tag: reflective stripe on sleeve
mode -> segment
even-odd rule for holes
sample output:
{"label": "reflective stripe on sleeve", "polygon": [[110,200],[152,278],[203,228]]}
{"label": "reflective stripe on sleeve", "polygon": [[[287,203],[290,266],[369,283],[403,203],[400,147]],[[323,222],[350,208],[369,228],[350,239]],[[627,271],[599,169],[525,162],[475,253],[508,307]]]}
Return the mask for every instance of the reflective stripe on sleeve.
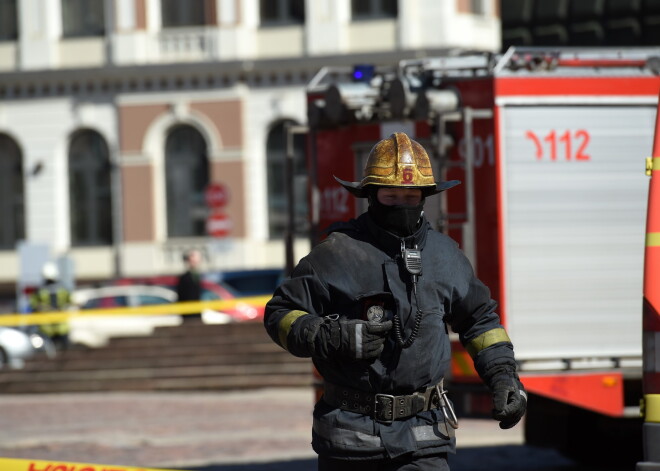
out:
{"label": "reflective stripe on sleeve", "polygon": [[287,338],[292,326],[297,319],[302,316],[309,314],[303,311],[297,310],[293,310],[286,314],[280,321],[278,325],[278,335],[280,344],[283,348],[288,350],[287,345]]}
{"label": "reflective stripe on sleeve", "polygon": [[473,358],[481,351],[490,346],[503,342],[512,343],[504,328],[496,328],[483,333],[472,340],[467,344],[465,348]]}

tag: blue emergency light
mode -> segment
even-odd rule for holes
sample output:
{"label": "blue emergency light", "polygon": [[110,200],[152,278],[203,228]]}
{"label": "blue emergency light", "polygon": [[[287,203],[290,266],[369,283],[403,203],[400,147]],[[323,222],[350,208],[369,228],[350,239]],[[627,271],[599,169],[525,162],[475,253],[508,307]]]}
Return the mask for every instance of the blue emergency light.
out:
{"label": "blue emergency light", "polygon": [[360,64],[358,65],[354,65],[353,70],[352,77],[354,81],[359,82],[368,82],[372,80],[375,74],[375,66],[367,64]]}

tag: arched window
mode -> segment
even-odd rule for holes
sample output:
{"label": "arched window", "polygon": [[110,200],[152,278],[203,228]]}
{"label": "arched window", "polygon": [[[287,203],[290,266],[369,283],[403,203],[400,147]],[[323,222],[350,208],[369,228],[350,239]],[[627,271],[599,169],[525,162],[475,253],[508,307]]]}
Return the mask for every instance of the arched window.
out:
{"label": "arched window", "polygon": [[206,235],[205,223],[207,214],[204,191],[209,182],[209,166],[206,143],[201,133],[189,125],[180,125],[171,129],[167,137],[165,150],[166,178],[167,216],[168,237],[179,237],[202,236]]}
{"label": "arched window", "polygon": [[71,239],[72,246],[111,245],[113,240],[111,176],[111,167],[108,144],[98,132],[90,130],[83,130],[75,133],[71,139],[68,156],[69,168],[69,184]]}
{"label": "arched window", "polygon": [[16,142],[9,136],[0,133],[0,217],[2,221],[0,225],[0,249],[14,249],[17,241],[25,238],[25,225],[24,192],[22,162],[22,154]]}
{"label": "arched window", "polygon": [[[286,154],[285,125],[288,123],[295,124],[292,120],[284,120],[275,124],[271,129],[267,138],[267,173],[269,232],[271,238],[279,238],[284,236],[287,224],[287,214],[285,162]],[[309,228],[308,218],[307,187],[307,177],[305,157],[305,140],[304,135],[294,133],[294,169],[292,178],[294,189],[295,232],[299,235],[307,235]]]}

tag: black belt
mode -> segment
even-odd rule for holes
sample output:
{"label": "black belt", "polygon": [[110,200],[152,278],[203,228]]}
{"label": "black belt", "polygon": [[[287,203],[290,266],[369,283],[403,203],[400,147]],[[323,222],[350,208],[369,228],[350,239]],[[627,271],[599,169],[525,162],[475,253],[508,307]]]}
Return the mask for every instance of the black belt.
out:
{"label": "black belt", "polygon": [[380,422],[389,423],[395,420],[407,419],[422,411],[438,408],[444,409],[449,403],[444,396],[443,381],[440,383],[409,395],[395,395],[360,391],[326,382],[324,382],[324,388],[323,397],[324,401],[331,405],[347,411],[368,415]]}

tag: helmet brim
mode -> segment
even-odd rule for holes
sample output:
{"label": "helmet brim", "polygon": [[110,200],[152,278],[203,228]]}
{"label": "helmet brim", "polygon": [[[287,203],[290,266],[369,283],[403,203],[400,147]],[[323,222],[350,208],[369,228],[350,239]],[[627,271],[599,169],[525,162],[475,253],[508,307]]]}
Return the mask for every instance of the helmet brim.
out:
{"label": "helmet brim", "polygon": [[[459,180],[453,180],[449,181],[445,181],[435,182],[435,186],[425,186],[397,187],[400,188],[407,188],[420,189],[425,197],[437,194],[456,186],[461,183]],[[362,186],[361,182],[352,182],[346,181],[334,176],[335,180],[353,195],[360,198],[364,198],[368,197],[369,191],[369,187],[377,187],[381,185],[371,184],[364,186]],[[382,185],[384,187],[390,187],[390,185]]]}

